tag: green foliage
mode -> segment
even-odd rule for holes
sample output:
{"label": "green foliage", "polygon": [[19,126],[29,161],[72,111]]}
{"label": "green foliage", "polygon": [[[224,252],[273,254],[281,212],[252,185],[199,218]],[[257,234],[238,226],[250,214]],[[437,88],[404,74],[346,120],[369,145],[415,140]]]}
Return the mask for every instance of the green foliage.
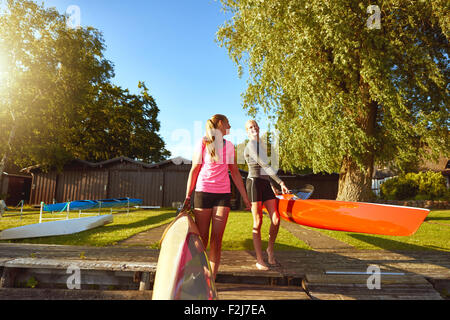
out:
{"label": "green foliage", "polygon": [[[366,24],[370,16],[367,12],[368,2],[347,1],[265,0],[222,0],[223,8],[233,16],[218,31],[217,40],[236,64],[241,76],[248,71],[248,87],[243,96],[243,107],[252,115],[262,112],[276,120],[276,127],[281,133],[281,168],[290,170],[309,167],[316,171],[350,173],[360,170],[366,179],[344,179],[344,181],[370,181],[359,187],[370,189],[371,169],[375,163],[402,165],[420,156],[436,159],[441,154],[450,155],[450,140],[448,136],[450,106],[448,86],[450,70],[448,38],[449,34],[448,5],[446,1],[421,1],[405,2],[393,0],[376,1],[381,11],[381,29],[369,29]],[[425,155],[424,149],[432,151]]]}
{"label": "green foliage", "polygon": [[160,126],[157,117],[159,110],[144,83],[138,82],[141,93],[136,95],[111,83],[114,73],[114,65],[104,57],[105,44],[101,32],[91,27],[71,29],[66,26],[66,17],[60,14],[53,8],[48,9],[31,1],[21,0],[9,0],[0,19],[0,55],[4,69],[7,73],[6,80],[1,83],[0,94],[0,155],[8,154],[10,159],[21,167],[39,164],[45,167],[55,166],[60,167],[66,162],[74,158],[95,161],[105,160],[119,156],[125,156],[151,162],[161,161],[169,155],[158,133]]}
{"label": "green foliage", "polygon": [[34,288],[38,285],[38,281],[33,277],[32,277],[28,279],[25,285],[25,287],[30,288]]}
{"label": "green foliage", "polygon": [[381,186],[381,197],[390,200],[404,200],[408,199],[423,200],[428,200],[445,199],[450,200],[450,194],[447,188],[445,179],[441,173],[434,172],[428,171],[430,172],[410,173],[393,178],[385,182]]}
{"label": "green foliage", "polygon": [[390,200],[399,200],[412,199],[416,195],[418,191],[418,187],[417,182],[409,177],[403,176],[399,176],[401,177],[396,177],[389,180],[383,183],[380,188],[381,190],[381,197]]}

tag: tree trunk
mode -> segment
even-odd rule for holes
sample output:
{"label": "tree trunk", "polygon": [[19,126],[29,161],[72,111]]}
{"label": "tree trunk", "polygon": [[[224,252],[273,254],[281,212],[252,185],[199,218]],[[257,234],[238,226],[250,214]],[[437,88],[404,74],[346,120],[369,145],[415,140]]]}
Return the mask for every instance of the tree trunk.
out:
{"label": "tree trunk", "polygon": [[372,188],[373,166],[373,155],[368,156],[364,164],[365,169],[361,170],[356,162],[350,158],[344,158],[341,168],[339,182],[339,187],[337,199],[339,201],[344,201],[365,202],[370,201],[373,197]]}
{"label": "tree trunk", "polygon": [[[339,185],[337,200],[342,201],[346,201],[365,202],[369,201],[373,198],[372,187],[372,183],[374,168],[375,151],[373,145],[367,144],[367,152],[363,155],[361,159],[363,167],[362,169],[352,157],[348,155],[343,159],[340,172]],[[366,107],[358,116],[357,121],[360,128],[365,132],[368,137],[372,137],[375,135],[377,114],[378,110],[378,103],[370,98],[369,89],[368,84],[364,82],[363,77],[360,77],[360,92]]]}

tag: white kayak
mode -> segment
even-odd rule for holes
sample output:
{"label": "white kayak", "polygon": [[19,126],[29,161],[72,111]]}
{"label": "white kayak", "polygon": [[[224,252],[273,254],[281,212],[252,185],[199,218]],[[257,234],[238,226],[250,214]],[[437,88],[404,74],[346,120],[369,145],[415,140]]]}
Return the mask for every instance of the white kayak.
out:
{"label": "white kayak", "polygon": [[74,219],[54,221],[35,224],[14,228],[4,230],[0,232],[0,240],[7,240],[31,238],[54,236],[65,235],[77,233],[99,227],[113,222],[113,215],[103,215],[101,216],[87,217]]}
{"label": "white kayak", "polygon": [[208,258],[206,253],[196,225],[189,214],[180,214],[166,229],[161,241],[161,246],[153,289],[152,300],[213,300],[217,299],[217,293]]}

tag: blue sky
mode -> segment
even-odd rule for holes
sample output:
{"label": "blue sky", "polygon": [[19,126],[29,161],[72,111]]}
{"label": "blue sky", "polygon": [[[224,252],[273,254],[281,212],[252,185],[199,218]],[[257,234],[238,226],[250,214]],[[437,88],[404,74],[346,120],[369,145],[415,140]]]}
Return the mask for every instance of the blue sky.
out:
{"label": "blue sky", "polygon": [[[152,0],[44,0],[45,7],[56,7],[60,13],[64,13],[71,4],[80,7],[80,20],[83,27],[92,26],[101,31],[104,37],[107,48],[105,54],[106,58],[114,63],[116,76],[113,83],[136,93],[138,81],[145,82],[161,111],[158,118],[161,123],[160,133],[173,157],[180,156],[191,158],[192,152],[191,148],[204,132],[204,125],[207,119],[218,112],[227,115],[232,126],[229,138],[233,143],[239,143],[245,138],[244,125],[249,118],[243,109],[241,95],[246,89],[246,78],[238,79],[237,68],[229,57],[225,48],[221,48],[215,41],[215,36],[218,29],[227,19],[219,1],[209,0],[197,0],[193,1],[175,0],[170,1]],[[265,128],[265,119],[261,116],[260,121],[261,128]]]}

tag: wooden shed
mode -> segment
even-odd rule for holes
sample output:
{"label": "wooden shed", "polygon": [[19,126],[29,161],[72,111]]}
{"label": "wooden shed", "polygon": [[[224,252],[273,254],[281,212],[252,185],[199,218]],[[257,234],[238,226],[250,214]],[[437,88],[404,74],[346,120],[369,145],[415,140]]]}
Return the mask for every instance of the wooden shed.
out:
{"label": "wooden shed", "polygon": [[285,182],[286,186],[290,189],[298,189],[303,186],[307,184],[313,185],[315,190],[310,199],[323,199],[334,200],[337,198],[339,183],[339,174],[335,173],[331,174],[322,173],[316,174],[292,174],[288,172],[279,171],[278,176]]}
{"label": "wooden shed", "polygon": [[151,206],[172,207],[175,202],[183,201],[185,196],[187,179],[191,166],[190,161],[182,158],[176,158],[155,164],[150,164],[138,161],[125,157],[120,157],[103,162],[93,163],[81,160],[74,160],[66,164],[61,172],[54,170],[47,172],[42,171],[39,166],[30,167],[22,170],[31,173],[32,177],[30,204],[37,205],[41,203],[55,203],[77,200],[91,200],[128,197],[142,199],[145,206]]}
{"label": "wooden shed", "polygon": [[13,174],[3,173],[3,182],[0,188],[0,195],[6,195],[5,201],[8,206],[16,206],[20,201],[25,200],[25,202],[28,202],[30,195],[32,177],[27,175]]}
{"label": "wooden shed", "polygon": [[[153,164],[149,164],[124,157],[117,158],[97,163],[93,163],[81,160],[74,160],[66,164],[61,172],[54,170],[48,172],[42,171],[38,165],[21,170],[32,174],[30,205],[38,205],[42,202],[47,203],[57,203],[78,200],[91,200],[128,197],[142,199],[145,206],[177,207],[184,201],[188,176],[191,168],[191,161],[180,157]],[[315,192],[312,198],[329,199],[335,199],[337,195],[339,175],[335,174],[330,175],[318,174],[296,175],[280,171],[279,175],[286,183],[289,189],[295,189],[307,184],[312,184],[315,188]],[[232,209],[238,209],[243,208],[242,197],[232,182],[231,186],[232,200]],[[240,170],[244,185],[248,174],[245,170]]]}
{"label": "wooden shed", "polygon": [[[277,174],[285,183],[288,188],[292,190],[299,189],[307,184],[314,185],[315,190],[310,199],[324,199],[335,200],[338,194],[339,178],[339,174],[294,174],[280,170],[279,170]],[[235,187],[232,190],[232,199],[239,201],[236,207],[242,209],[244,205],[239,193]],[[248,171],[240,170],[245,186],[248,173]]]}

